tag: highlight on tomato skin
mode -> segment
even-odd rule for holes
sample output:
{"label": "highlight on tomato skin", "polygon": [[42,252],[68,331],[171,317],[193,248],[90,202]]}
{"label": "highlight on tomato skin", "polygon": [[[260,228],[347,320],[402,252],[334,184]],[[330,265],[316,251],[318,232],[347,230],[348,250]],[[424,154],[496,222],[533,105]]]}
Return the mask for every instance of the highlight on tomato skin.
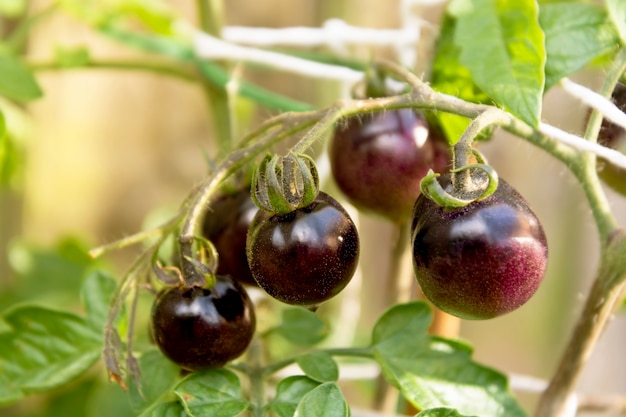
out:
{"label": "highlight on tomato skin", "polygon": [[380,215],[394,222],[401,222],[410,218],[412,207],[420,192],[420,182],[430,168],[439,173],[446,172],[451,161],[450,148],[441,134],[430,126],[422,114],[412,109],[400,109],[355,116],[341,122],[336,129],[329,145],[329,158],[333,177],[339,188],[352,204],[362,210]]}
{"label": "highlight on tomato skin", "polygon": [[194,371],[219,367],[241,356],[249,345],[255,332],[256,322],[254,307],[245,290],[228,276],[216,276],[215,286],[210,289],[195,287],[190,288],[178,287],[167,288],[161,291],[153,304],[151,318],[151,333],[155,342],[164,355],[184,369],[190,371]]}
{"label": "highlight on tomato skin", "polygon": [[257,213],[250,226],[247,243],[248,262],[253,275],[260,287],[277,300],[288,304],[306,306],[315,306],[332,298],[347,286],[357,268],[360,247],[358,234],[355,224],[342,206],[333,198],[321,191],[312,204],[284,215],[277,215],[261,210]]}
{"label": "highlight on tomato skin", "polygon": [[548,251],[546,236],[539,220],[519,193],[501,178],[498,188],[494,194],[484,200],[478,201],[460,209],[445,209],[423,196],[418,197],[414,210],[414,216],[411,229],[414,273],[424,294],[439,309],[465,319],[489,319],[508,313],[520,307],[534,295],[543,279],[547,267]]}

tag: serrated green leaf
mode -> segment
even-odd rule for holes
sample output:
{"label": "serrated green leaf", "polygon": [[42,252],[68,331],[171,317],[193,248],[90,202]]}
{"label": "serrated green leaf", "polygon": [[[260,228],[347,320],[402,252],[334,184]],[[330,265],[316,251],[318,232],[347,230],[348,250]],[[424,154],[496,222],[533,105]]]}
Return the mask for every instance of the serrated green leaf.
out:
{"label": "serrated green leaf", "polygon": [[187,413],[195,417],[234,417],[239,415],[245,411],[249,406],[249,404],[242,394],[240,383],[238,376],[229,370],[223,369],[215,369],[205,372],[195,373],[186,378],[177,385],[175,389],[175,393],[180,399]]}
{"label": "serrated green leaf", "polygon": [[394,306],[383,315],[376,324],[373,332],[374,354],[376,359],[381,366],[385,377],[392,385],[398,388],[406,399],[419,409],[439,408],[446,407],[456,409],[462,415],[488,417],[527,417],[510,392],[506,378],[503,374],[477,363],[471,359],[471,348],[465,343],[432,336],[426,333],[432,316],[427,305],[421,302],[416,302]]}
{"label": "serrated green leaf", "polygon": [[106,302],[111,299],[115,291],[116,285],[116,281],[108,274],[103,271],[97,270],[89,274],[86,278],[81,289],[81,301],[87,313],[86,321],[95,331],[102,332],[106,321],[110,303]]}
{"label": "serrated green leaf", "polygon": [[[15,401],[31,393],[44,391],[64,384],[75,378],[87,370],[100,358],[102,346],[102,331],[92,327],[96,319],[80,317],[76,315],[36,306],[16,306],[3,314],[3,319],[9,330],[0,334],[0,381],[7,381],[0,385],[0,405]],[[110,294],[102,293],[99,300],[93,299],[92,302],[99,311],[101,305],[108,305]],[[86,280],[85,285],[90,286],[93,280],[104,280],[111,279],[103,275],[93,275]]]}
{"label": "serrated green leaf", "polygon": [[283,309],[281,324],[274,330],[291,343],[304,346],[311,346],[323,341],[328,334],[328,329],[326,325],[315,313],[300,307]]}
{"label": "serrated green leaf", "polygon": [[623,45],[626,44],[626,3],[622,0],[606,0],[606,4],[610,18],[618,32],[621,39]]}
{"label": "serrated green leaf", "polygon": [[42,96],[42,91],[31,71],[25,66],[15,57],[5,50],[0,47],[0,95],[1,95],[13,100],[25,102],[38,98]]}
{"label": "serrated green leaf", "polygon": [[44,391],[63,384],[80,375],[95,363],[101,355],[101,336],[85,323],[85,320],[72,314],[51,310],[35,306],[23,306],[12,309],[2,317],[12,331],[0,334],[0,372],[9,382],[9,386],[0,388],[0,403],[2,403],[7,389],[9,393],[19,391],[24,395]]}
{"label": "serrated green leaf", "polygon": [[432,409],[424,410],[414,417],[478,417],[476,416],[466,416],[459,414],[457,410],[448,408],[436,408]]}
{"label": "serrated green leaf", "polygon": [[139,417],[187,417],[188,415],[185,411],[182,405],[177,401],[171,401],[169,402],[160,403],[140,414]]}
{"label": "serrated green leaf", "polygon": [[336,383],[331,382],[320,385],[305,395],[300,402],[295,410],[294,417],[348,417],[350,413],[349,407],[340,389]]}
{"label": "serrated green leaf", "polygon": [[490,97],[514,115],[535,128],[538,124],[540,119],[545,77],[544,72],[546,57],[543,32],[539,26],[537,1],[532,0],[453,0],[449,6],[449,11],[457,19],[454,42],[461,48],[460,62],[468,68],[476,85]]}
{"label": "serrated green leaf", "polygon": [[547,58],[545,71],[546,75],[546,90],[553,86],[562,78],[570,75],[582,68],[594,59],[615,49],[619,42],[617,33],[608,16],[606,9],[598,5],[579,3],[555,3],[540,6],[539,22],[545,34]]}
{"label": "serrated green leaf", "polygon": [[319,382],[336,382],[339,377],[339,369],[334,359],[328,353],[321,351],[315,351],[304,355],[301,355],[296,358],[296,362],[305,374],[312,379]]}
{"label": "serrated green leaf", "polygon": [[[443,17],[440,28],[440,32],[436,47],[430,83],[433,89],[440,92],[458,97],[466,101],[478,103],[492,102],[476,85],[468,69],[459,62],[460,48],[454,41],[454,35],[456,28],[456,20],[446,12]],[[469,125],[470,119],[450,113],[438,112],[436,116],[443,131],[450,145],[454,145]]]}
{"label": "serrated green leaf", "polygon": [[[386,351],[394,349],[393,345],[398,341],[410,341],[408,348],[410,352],[413,346],[420,347],[425,344],[424,339],[428,338],[427,331],[432,321],[432,311],[426,303],[418,302],[414,303],[398,304],[383,314],[378,320],[373,330],[372,337],[373,344],[380,347],[389,344],[389,348],[386,348]],[[400,353],[405,350],[404,343],[399,343],[394,347]]]}
{"label": "serrated green leaf", "polygon": [[320,385],[319,383],[305,376],[296,375],[288,377],[280,381],[277,385],[275,398],[265,407],[280,417],[293,417],[297,406],[305,395]]}
{"label": "serrated green leaf", "polygon": [[179,374],[180,368],[176,364],[169,360],[158,350],[152,350],[142,354],[139,359],[140,377],[140,387],[132,378],[129,388],[129,399],[131,407],[135,412],[139,413],[152,407],[164,394],[172,389],[175,384]]}

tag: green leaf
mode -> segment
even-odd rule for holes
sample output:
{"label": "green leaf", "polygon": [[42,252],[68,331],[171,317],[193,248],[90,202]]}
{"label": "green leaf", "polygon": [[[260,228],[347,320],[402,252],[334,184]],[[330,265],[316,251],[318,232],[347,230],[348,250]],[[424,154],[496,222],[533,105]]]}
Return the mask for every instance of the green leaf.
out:
{"label": "green leaf", "polygon": [[66,292],[78,288],[87,270],[94,265],[94,261],[89,257],[87,247],[81,242],[74,238],[64,238],[53,247],[43,247],[18,240],[10,244],[7,255],[9,264],[19,277],[20,288],[18,290],[20,296],[32,298],[32,288],[36,284],[38,297],[50,292]]}
{"label": "green leaf", "polygon": [[312,390],[304,396],[298,405],[293,416],[296,417],[347,417],[351,414],[348,405],[340,389],[336,383],[330,382],[321,385]]}
{"label": "green leaf", "polygon": [[275,398],[265,407],[280,417],[293,417],[297,406],[305,395],[320,385],[319,383],[305,376],[296,375],[288,377],[280,381],[277,385]]}
{"label": "green leaf", "polygon": [[183,407],[178,401],[172,401],[160,403],[153,407],[140,414],[139,417],[184,417],[188,416]]}
{"label": "green leaf", "polygon": [[428,306],[422,301],[394,306],[383,315],[376,324],[373,332],[374,354],[382,368],[385,378],[393,385],[398,388],[407,400],[419,409],[446,407],[456,409],[462,415],[488,417],[525,417],[526,415],[509,391],[507,380],[503,374],[472,361],[471,356],[472,351],[469,346],[461,342],[428,335],[427,331],[432,315]]}
{"label": "green leaf", "polygon": [[539,22],[545,34],[547,58],[545,71],[546,75],[546,90],[553,86],[562,78],[570,75],[582,68],[594,59],[615,49],[619,42],[617,33],[608,16],[606,9],[598,5],[579,3],[556,3],[540,6]]}
{"label": "green leaf", "polygon": [[[87,370],[100,358],[102,346],[102,331],[94,328],[95,318],[85,318],[69,313],[28,305],[16,307],[4,313],[3,319],[10,329],[0,334],[0,382],[0,405],[15,401],[31,393],[45,391],[69,382]],[[110,293],[103,293],[98,300],[91,300],[98,311],[102,305],[108,305]],[[85,286],[93,285],[92,280],[108,280],[107,276],[94,274],[86,279]]]}
{"label": "green leaf", "polygon": [[330,354],[322,351],[316,351],[296,357],[296,362],[305,374],[312,379],[319,382],[334,382],[338,380],[339,376],[339,369],[335,361]]}
{"label": "green leaf", "polygon": [[102,346],[99,334],[86,324],[85,320],[72,314],[51,310],[35,306],[22,306],[11,310],[4,315],[4,320],[12,331],[0,334],[0,372],[9,382],[9,386],[0,388],[0,404],[5,396],[3,391],[8,387],[10,392],[20,391],[24,395],[31,393],[44,391],[63,384],[80,375],[95,363],[100,356]]}
{"label": "green leaf", "polygon": [[504,108],[533,127],[537,127],[540,119],[545,76],[544,71],[546,56],[543,33],[538,23],[538,6],[535,0],[453,0],[449,6],[449,10],[456,19],[455,43],[461,48],[460,62],[469,69],[473,79],[478,87]]}
{"label": "green leaf", "polygon": [[106,322],[109,306],[108,300],[112,298],[116,288],[116,282],[113,277],[103,271],[97,270],[90,273],[86,278],[81,289],[81,301],[87,313],[86,321],[95,331],[102,332]]}
{"label": "green leaf", "polygon": [[182,402],[186,412],[195,417],[234,417],[240,415],[249,407],[249,403],[243,398],[239,379],[237,375],[230,371],[225,369],[215,369],[209,371],[193,374],[181,381],[175,388],[175,392]]}
{"label": "green leaf", "polygon": [[611,20],[615,26],[620,37],[622,41],[622,44],[626,44],[626,3],[622,0],[606,0],[606,4]]}
{"label": "green leaf", "polygon": [[146,410],[154,405],[161,397],[172,389],[175,384],[179,374],[180,370],[178,366],[168,359],[159,350],[152,350],[142,354],[139,359],[140,377],[140,387],[132,378],[129,388],[129,399],[131,407],[137,413]]}
{"label": "green leaf", "polygon": [[326,325],[315,313],[300,307],[283,309],[281,324],[274,330],[291,343],[306,346],[311,346],[323,341],[328,334],[328,329]]}
{"label": "green leaf", "polygon": [[10,99],[23,102],[29,101],[38,98],[42,96],[42,91],[36,81],[31,71],[16,58],[4,49],[0,48],[0,94]]}
{"label": "green leaf", "polygon": [[456,410],[448,408],[436,408],[432,409],[425,410],[416,415],[415,417],[471,417],[469,416],[464,416],[458,413]]}
{"label": "green leaf", "polygon": [[[492,101],[476,85],[468,69],[459,62],[460,49],[453,40],[456,28],[456,20],[447,12],[442,19],[439,38],[437,42],[430,83],[433,89],[440,92],[458,97],[466,101],[477,103],[486,103]],[[454,145],[469,125],[470,119],[450,113],[440,112],[436,114],[440,125],[450,145]]]}

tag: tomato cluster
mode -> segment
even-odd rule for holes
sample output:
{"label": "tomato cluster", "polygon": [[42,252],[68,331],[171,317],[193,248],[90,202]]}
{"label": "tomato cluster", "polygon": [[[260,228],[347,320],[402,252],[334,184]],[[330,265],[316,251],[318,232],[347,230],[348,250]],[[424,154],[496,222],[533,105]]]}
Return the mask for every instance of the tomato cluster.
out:
{"label": "tomato cluster", "polygon": [[[492,318],[518,308],[535,293],[545,273],[547,258],[546,237],[539,221],[520,194],[502,179],[493,195],[460,208],[444,208],[420,193],[420,182],[429,170],[447,172],[451,159],[450,147],[420,113],[413,110],[395,110],[350,118],[339,126],[331,140],[329,153],[333,177],[342,192],[357,208],[378,214],[398,224],[410,223],[414,271],[424,295],[435,305],[445,311],[466,319]],[[153,305],[152,328],[154,339],[165,355],[185,369],[194,370],[219,366],[240,356],[251,342],[255,328],[254,308],[243,285],[259,287],[272,297],[284,303],[312,308],[334,297],[348,285],[357,267],[359,256],[359,236],[354,222],[338,201],[320,190],[314,200],[280,214],[257,208],[249,192],[258,189],[247,185],[233,192],[223,192],[208,205],[202,229],[205,238],[214,243],[219,259],[215,284],[209,288],[182,286],[161,291]],[[439,177],[444,188],[453,181],[450,173]]]}

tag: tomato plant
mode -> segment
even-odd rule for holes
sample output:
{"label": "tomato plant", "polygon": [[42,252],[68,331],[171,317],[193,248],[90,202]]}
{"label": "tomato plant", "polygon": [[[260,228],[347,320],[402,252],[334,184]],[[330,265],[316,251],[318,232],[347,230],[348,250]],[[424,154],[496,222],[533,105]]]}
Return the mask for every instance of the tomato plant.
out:
{"label": "tomato plant", "polygon": [[[239,26],[237,19],[249,10],[229,2],[197,0],[192,23],[187,8],[159,0],[31,2],[17,0],[0,2],[0,203],[3,232],[0,271],[0,414],[8,416],[261,416],[298,417],[380,415],[483,417],[570,417],[597,407],[607,413],[624,401],[625,392],[582,395],[578,387],[613,317],[621,318],[626,274],[626,233],[620,213],[626,161],[623,144],[626,117],[619,89],[626,80],[626,4],[622,1],[453,0],[400,2],[401,27],[386,29],[351,26],[333,14],[313,27],[274,29]],[[112,92],[92,82],[81,88],[81,76],[100,71],[119,75],[115,89],[124,95],[107,116],[104,126],[78,114],[58,129],[41,128],[44,117],[62,118],[63,110],[44,106],[65,85],[77,89],[81,107],[89,108]],[[130,86],[157,77],[154,85],[183,83],[187,92],[205,98],[209,114],[190,116],[192,106],[176,94],[149,92],[146,102],[173,106],[143,123]],[[55,229],[81,222],[82,206],[93,220],[106,215],[133,223],[91,230],[47,244]],[[170,193],[156,192],[129,173],[147,163],[161,140],[167,144],[148,174],[158,183],[185,176]],[[107,46],[48,36],[57,20],[72,23]],[[111,151],[116,164],[97,181],[88,174],[87,145],[102,158]],[[583,126],[554,127],[549,111],[573,112],[577,104]],[[527,369],[514,344],[520,338],[533,347],[542,371]],[[526,329],[568,332],[567,341],[542,346]],[[46,228],[32,220],[36,211],[31,188],[55,202],[43,210]],[[590,288],[578,289],[570,273],[587,274],[588,259],[598,259]],[[71,146],[83,150],[64,160],[56,141],[73,134],[81,138]],[[159,129],[162,120],[188,118],[189,131]],[[123,148],[110,151],[118,138],[108,129],[120,125],[141,143],[119,138]],[[73,184],[48,183],[72,161],[80,167],[63,178]],[[569,233],[588,219],[595,226],[593,238]],[[479,338],[464,331],[478,321],[484,332]],[[558,216],[548,216],[539,201],[559,209]],[[105,139],[103,145],[84,130],[89,125]],[[622,355],[614,355],[610,369],[623,369]],[[583,256],[576,250],[582,241],[595,243]],[[553,103],[552,92],[564,93],[571,101]],[[133,186],[127,193],[112,190],[126,180]],[[543,157],[560,168],[558,175],[549,172]],[[44,172],[44,185],[36,189],[36,170]],[[527,158],[522,143],[540,152]],[[530,401],[519,394],[527,388],[535,395]],[[63,195],[77,186],[78,199]],[[371,211],[384,218],[366,218]]]}

